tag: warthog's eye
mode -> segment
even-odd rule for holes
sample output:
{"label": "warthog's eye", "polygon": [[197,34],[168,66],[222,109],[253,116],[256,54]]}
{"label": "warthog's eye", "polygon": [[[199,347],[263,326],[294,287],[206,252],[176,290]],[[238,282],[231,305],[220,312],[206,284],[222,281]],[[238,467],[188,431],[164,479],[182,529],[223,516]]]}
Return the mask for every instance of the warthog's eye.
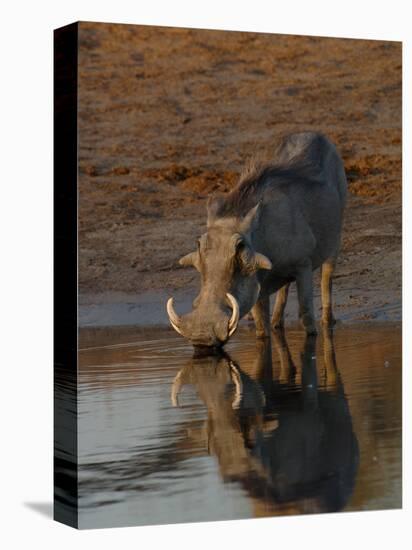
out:
{"label": "warthog's eye", "polygon": [[243,240],[239,240],[236,244],[236,262],[240,270],[246,274],[250,271],[249,260],[249,250],[246,244]]}
{"label": "warthog's eye", "polygon": [[242,240],[238,240],[236,244],[236,251],[238,252],[242,252],[244,250],[245,246],[245,242]]}

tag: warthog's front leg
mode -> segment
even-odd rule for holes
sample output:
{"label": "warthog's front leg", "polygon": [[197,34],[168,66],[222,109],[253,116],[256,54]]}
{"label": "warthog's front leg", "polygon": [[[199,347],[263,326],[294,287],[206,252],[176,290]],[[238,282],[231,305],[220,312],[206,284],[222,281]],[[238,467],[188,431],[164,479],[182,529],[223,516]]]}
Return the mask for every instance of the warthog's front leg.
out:
{"label": "warthog's front leg", "polygon": [[297,290],[299,306],[299,316],[302,324],[308,335],[316,335],[317,333],[314,315],[313,298],[313,281],[312,266],[310,262],[308,262],[297,272],[296,279]]}
{"label": "warthog's front leg", "polygon": [[321,276],[321,285],[322,307],[322,324],[327,327],[332,327],[336,322],[333,315],[332,308],[332,280],[333,274],[335,267],[336,260],[332,259],[327,261],[322,265]]}
{"label": "warthog's front leg", "polygon": [[265,296],[260,298],[253,307],[251,311],[255,322],[256,328],[256,338],[270,338],[270,317],[269,300],[269,296]]}
{"label": "warthog's front leg", "polygon": [[287,283],[281,288],[276,292],[276,297],[274,309],[273,311],[271,324],[273,329],[282,329],[284,326],[284,313],[287,301],[290,283]]}

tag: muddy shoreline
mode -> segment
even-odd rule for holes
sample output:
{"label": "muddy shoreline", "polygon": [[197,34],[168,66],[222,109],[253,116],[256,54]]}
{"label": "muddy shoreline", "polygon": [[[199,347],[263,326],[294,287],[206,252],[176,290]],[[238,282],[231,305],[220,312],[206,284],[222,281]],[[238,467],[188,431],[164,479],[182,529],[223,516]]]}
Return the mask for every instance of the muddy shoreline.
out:
{"label": "muddy shoreline", "polygon": [[[134,295],[128,295],[116,293],[85,296],[79,297],[79,328],[119,326],[151,327],[170,326],[167,315],[165,305],[170,294],[165,291],[155,291]],[[335,315],[338,321],[337,327],[355,322],[372,321],[388,322],[389,321],[402,321],[402,304],[396,291],[390,294],[385,291],[366,291],[357,289],[351,291],[349,298],[345,292],[335,292]],[[192,289],[188,291],[183,289],[175,292],[174,297],[177,310],[182,313],[190,311],[192,301],[197,293]],[[285,314],[285,326],[295,325],[297,321],[298,302],[295,289],[291,289]],[[316,318],[320,319],[320,293],[315,293],[315,309],[319,311]],[[252,321],[242,320],[241,324],[250,324]]]}

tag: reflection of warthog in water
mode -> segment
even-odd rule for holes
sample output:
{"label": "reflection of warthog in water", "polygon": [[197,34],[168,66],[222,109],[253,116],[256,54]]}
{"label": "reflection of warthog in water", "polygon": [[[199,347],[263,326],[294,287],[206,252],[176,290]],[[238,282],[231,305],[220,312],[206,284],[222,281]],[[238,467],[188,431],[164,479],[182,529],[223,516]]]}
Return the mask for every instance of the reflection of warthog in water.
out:
{"label": "reflection of warthog in water", "polygon": [[197,250],[179,260],[182,265],[195,267],[201,274],[201,290],[193,305],[193,311],[181,317],[174,311],[172,298],[167,303],[168,316],[173,327],[196,346],[222,346],[237,328],[239,319],[251,310],[255,323],[258,338],[268,336],[270,329],[269,296],[279,290],[271,322],[274,327],[282,326],[289,283],[296,280],[299,303],[299,316],[308,334],[316,334],[312,289],[312,271],[317,268],[322,267],[322,321],[327,327],[333,324],[331,297],[331,280],[340,245],[343,214],[346,197],[346,179],[343,163],[334,145],[321,134],[307,132],[291,135],[281,141],[275,150],[274,163],[250,169],[228,195],[210,200],[208,206],[207,232],[199,239]]}
{"label": "reflection of warthog in water", "polygon": [[283,333],[276,335],[276,342],[281,364],[281,372],[278,380],[273,379],[271,349],[269,341],[258,341],[258,352],[252,377],[247,375],[226,355],[195,358],[177,374],[172,387],[172,402],[177,405],[179,391],[184,384],[193,384],[207,408],[208,417],[200,436],[210,453],[216,455],[223,480],[240,482],[257,504],[291,509],[295,512],[337,511],[343,509],[353,491],[358,465],[358,443],[352,427],[351,416],[336,363],[330,334],[325,329],[323,343],[326,383],[324,387],[318,389],[316,363],[316,336],[307,336],[301,356],[302,386],[295,385],[295,370]]}

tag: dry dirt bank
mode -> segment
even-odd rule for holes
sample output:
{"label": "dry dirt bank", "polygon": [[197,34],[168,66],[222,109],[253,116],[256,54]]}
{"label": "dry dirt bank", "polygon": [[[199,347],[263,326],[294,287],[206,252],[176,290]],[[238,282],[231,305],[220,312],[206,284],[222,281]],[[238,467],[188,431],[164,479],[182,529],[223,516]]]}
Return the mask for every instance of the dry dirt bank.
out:
{"label": "dry dirt bank", "polygon": [[338,313],[345,318],[399,318],[401,297],[401,47],[399,43],[144,27],[83,23],[80,30],[79,107],[79,267],[80,301],[87,316],[93,306],[96,318],[100,317],[97,305],[124,304],[126,308],[151,296],[150,309],[172,291],[180,296],[195,293],[197,273],[177,267],[178,258],[189,251],[205,227],[205,200],[210,193],[227,191],[235,183],[245,161],[254,154],[269,154],[275,136],[291,131],[320,130],[335,141],[345,161],[350,190],[341,255],[336,274]]}

